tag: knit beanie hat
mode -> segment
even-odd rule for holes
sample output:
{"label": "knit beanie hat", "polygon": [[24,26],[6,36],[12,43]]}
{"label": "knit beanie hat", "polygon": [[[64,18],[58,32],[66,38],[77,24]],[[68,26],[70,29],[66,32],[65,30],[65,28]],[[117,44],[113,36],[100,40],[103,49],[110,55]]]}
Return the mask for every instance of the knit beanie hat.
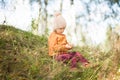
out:
{"label": "knit beanie hat", "polygon": [[64,18],[63,17],[60,12],[56,12],[54,15],[54,30],[60,28],[66,27],[66,22]]}

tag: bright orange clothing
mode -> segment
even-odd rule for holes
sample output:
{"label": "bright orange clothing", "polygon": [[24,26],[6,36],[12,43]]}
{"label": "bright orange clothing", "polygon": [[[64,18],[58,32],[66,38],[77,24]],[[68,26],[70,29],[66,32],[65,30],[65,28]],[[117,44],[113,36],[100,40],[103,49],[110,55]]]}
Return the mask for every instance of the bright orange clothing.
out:
{"label": "bright orange clothing", "polygon": [[51,56],[59,54],[61,52],[66,52],[68,49],[64,46],[67,44],[68,44],[66,37],[64,34],[59,34],[55,32],[52,32],[49,37],[48,41],[49,49],[49,55]]}

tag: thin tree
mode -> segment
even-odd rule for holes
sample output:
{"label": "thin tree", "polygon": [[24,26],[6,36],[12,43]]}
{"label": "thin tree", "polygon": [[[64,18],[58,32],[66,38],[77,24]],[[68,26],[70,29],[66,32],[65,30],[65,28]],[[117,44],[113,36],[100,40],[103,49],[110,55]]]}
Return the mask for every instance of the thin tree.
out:
{"label": "thin tree", "polygon": [[63,2],[63,0],[61,0],[60,7],[60,12],[62,12]]}
{"label": "thin tree", "polygon": [[[41,12],[42,5],[41,0],[35,0],[36,3],[37,1],[39,5],[39,13],[37,18],[32,20],[31,29],[34,34],[35,31],[35,34],[38,34],[38,30],[40,22]],[[34,0],[30,0],[30,4],[31,4],[35,1]]]}
{"label": "thin tree", "polygon": [[47,10],[48,0],[44,0],[45,8],[44,9],[45,15],[44,19],[45,23],[45,30],[47,26],[47,20],[48,14]]}

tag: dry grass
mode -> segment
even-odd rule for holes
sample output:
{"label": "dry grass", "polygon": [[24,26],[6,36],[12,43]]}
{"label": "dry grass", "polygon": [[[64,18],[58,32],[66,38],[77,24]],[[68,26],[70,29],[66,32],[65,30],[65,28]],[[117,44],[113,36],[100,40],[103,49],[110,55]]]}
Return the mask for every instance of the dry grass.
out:
{"label": "dry grass", "polygon": [[110,35],[112,36],[110,41],[111,45],[111,50],[107,52],[103,52],[99,47],[91,47],[87,46],[83,47],[77,47],[72,50],[73,51],[78,51],[82,53],[91,63],[95,63],[99,64],[98,66],[91,68],[87,68],[87,69],[82,67],[81,64],[78,64],[79,67],[77,72],[70,72],[70,69],[68,65],[67,64],[63,66],[63,64],[56,61],[48,56],[48,52],[47,37],[45,36],[38,36],[31,34],[33,33],[22,31],[20,30],[10,26],[0,25],[0,80],[119,80],[120,78],[120,67],[119,63],[120,59],[119,48],[120,41],[118,37],[114,37],[118,34],[114,34]]}

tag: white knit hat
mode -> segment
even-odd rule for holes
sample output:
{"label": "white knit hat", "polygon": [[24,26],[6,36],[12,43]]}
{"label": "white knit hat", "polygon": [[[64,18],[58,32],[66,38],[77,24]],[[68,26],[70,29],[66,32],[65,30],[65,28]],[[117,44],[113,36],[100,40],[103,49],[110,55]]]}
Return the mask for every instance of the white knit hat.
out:
{"label": "white knit hat", "polygon": [[66,27],[66,22],[64,18],[63,17],[60,12],[55,12],[54,17],[54,30],[58,28],[61,28]]}

